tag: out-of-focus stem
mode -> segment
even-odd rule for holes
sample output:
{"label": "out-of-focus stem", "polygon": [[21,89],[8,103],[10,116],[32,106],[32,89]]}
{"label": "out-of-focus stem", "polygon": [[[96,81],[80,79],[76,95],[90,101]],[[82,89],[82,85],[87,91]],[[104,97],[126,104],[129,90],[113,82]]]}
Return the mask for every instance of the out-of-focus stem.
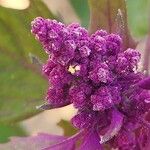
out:
{"label": "out-of-focus stem", "polygon": [[149,22],[148,21],[149,24],[148,35],[146,43],[144,56],[143,67],[143,71],[146,71],[146,75],[149,75],[149,69],[150,65],[149,67],[150,60],[149,62],[150,56],[150,14],[149,16],[149,20],[148,18]]}
{"label": "out-of-focus stem", "polygon": [[146,75],[150,74],[149,73],[149,69],[150,65],[149,67],[150,52],[150,30],[149,28],[149,33],[147,38],[145,50],[144,59],[143,70],[146,71]]}

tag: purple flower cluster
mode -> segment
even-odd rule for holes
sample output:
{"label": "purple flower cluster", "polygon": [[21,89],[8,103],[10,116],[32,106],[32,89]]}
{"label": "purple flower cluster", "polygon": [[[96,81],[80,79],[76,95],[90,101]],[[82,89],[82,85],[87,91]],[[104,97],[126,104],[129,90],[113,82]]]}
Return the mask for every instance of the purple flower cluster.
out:
{"label": "purple flower cluster", "polygon": [[45,19],[38,17],[32,23],[32,32],[35,36],[37,40],[39,40],[49,57],[46,64],[43,67],[43,72],[47,77],[50,85],[48,90],[46,99],[52,107],[58,107],[67,105],[73,103],[74,107],[78,109],[78,113],[72,118],[73,125],[81,130],[95,131],[99,135],[101,143],[107,142],[109,144],[122,150],[139,150],[147,144],[149,140],[148,137],[150,135],[149,131],[142,134],[139,130],[147,130],[147,121],[144,126],[144,128],[142,119],[150,107],[150,92],[145,88],[143,88],[143,78],[145,81],[145,75],[137,70],[138,64],[140,60],[140,54],[137,50],[129,48],[123,52],[122,46],[123,44],[121,37],[116,34],[110,34],[103,30],[99,30],[91,35],[89,35],[87,30],[78,24],[72,24],[67,26],[55,20]]}

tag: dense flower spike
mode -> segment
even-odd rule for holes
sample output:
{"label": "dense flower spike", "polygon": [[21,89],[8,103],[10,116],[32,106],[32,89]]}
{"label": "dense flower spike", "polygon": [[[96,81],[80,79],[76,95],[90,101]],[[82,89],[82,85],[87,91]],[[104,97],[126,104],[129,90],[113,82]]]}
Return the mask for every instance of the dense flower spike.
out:
{"label": "dense flower spike", "polygon": [[[46,99],[51,106],[58,107],[73,103],[74,107],[78,109],[78,113],[72,119],[72,124],[77,128],[84,131],[84,136],[82,137],[85,141],[78,150],[88,150],[86,146],[93,147],[85,142],[90,140],[93,134],[93,144],[96,143],[96,149],[102,149],[100,143],[102,144],[106,142],[115,148],[122,150],[142,150],[149,141],[144,139],[141,144],[137,134],[141,135],[140,129],[144,127],[149,130],[147,120],[144,124],[141,120],[150,108],[150,87],[149,83],[150,79],[145,76],[143,72],[138,72],[138,63],[140,60],[140,54],[137,50],[129,48],[124,51],[122,49],[123,45],[121,37],[115,34],[109,34],[103,30],[99,30],[90,36],[87,30],[82,27],[78,24],[65,25],[55,20],[45,19],[38,17],[32,23],[32,32],[41,43],[44,49],[49,56],[47,63],[43,67],[43,72],[47,77],[50,85]],[[59,144],[53,147],[61,150]],[[146,136],[147,133],[143,133],[142,136]],[[75,143],[78,139],[71,141]],[[60,145],[64,145],[65,141],[60,144]],[[140,135],[139,138],[143,138]],[[90,148],[90,150],[95,150],[91,148]]]}

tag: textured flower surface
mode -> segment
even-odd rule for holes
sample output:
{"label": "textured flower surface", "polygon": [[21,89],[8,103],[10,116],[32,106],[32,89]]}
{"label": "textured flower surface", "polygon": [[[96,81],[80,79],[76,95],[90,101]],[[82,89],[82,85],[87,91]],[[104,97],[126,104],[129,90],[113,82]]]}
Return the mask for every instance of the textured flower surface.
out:
{"label": "textured flower surface", "polygon": [[43,73],[47,78],[49,83],[49,87],[46,98],[48,105],[55,108],[65,106],[72,103],[77,110],[78,108],[78,113],[73,117],[71,121],[75,128],[79,128],[79,133],[54,145],[49,147],[45,150],[94,150],[99,150],[103,149],[104,144],[108,144],[111,148],[122,150],[146,150],[150,149],[150,126],[145,116],[150,108],[150,79],[142,72],[138,71],[138,65],[141,55],[137,50],[129,48],[123,51],[123,45],[122,38],[116,34],[110,34],[103,30],[98,30],[90,36],[86,29],[77,24],[65,25],[55,20],[46,19],[39,17],[32,22],[32,32],[35,36],[37,40],[39,40],[48,56],[48,61],[43,67]]}

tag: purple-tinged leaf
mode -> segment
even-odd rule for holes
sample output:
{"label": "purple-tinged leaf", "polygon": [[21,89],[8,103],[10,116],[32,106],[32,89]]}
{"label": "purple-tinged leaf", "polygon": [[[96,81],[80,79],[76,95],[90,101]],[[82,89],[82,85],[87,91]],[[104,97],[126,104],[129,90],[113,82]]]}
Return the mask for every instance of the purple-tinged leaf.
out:
{"label": "purple-tinged leaf", "polygon": [[84,131],[80,131],[80,132],[71,137],[67,139],[63,140],[57,144],[51,146],[43,149],[44,150],[75,150],[75,147],[78,140],[79,142],[79,138],[80,140],[84,134]]}
{"label": "purple-tinged leaf", "polygon": [[148,77],[144,79],[139,82],[138,85],[139,87],[147,90],[150,90],[150,77]]}
{"label": "purple-tinged leaf", "polygon": [[0,150],[40,150],[49,146],[57,143],[67,138],[64,138],[66,137],[53,135],[43,134],[38,134],[37,136],[29,137],[12,137],[10,141],[11,142],[9,142],[5,144],[0,144]]}
{"label": "purple-tinged leaf", "polygon": [[106,133],[102,136],[101,137],[100,143],[102,144],[108,141],[114,137],[120,130],[123,124],[123,116],[119,111],[115,110],[112,111],[112,116],[111,123]]}
{"label": "purple-tinged leaf", "polygon": [[95,131],[89,131],[88,136],[87,134],[84,140],[84,143],[82,144],[78,150],[103,150],[102,145],[100,143],[100,138],[97,132]]}
{"label": "purple-tinged leaf", "polygon": [[126,4],[125,0],[114,0],[116,1],[110,0],[89,0],[90,10],[90,21],[89,30],[90,34],[94,33],[96,30],[103,29],[110,33],[119,33],[123,40],[123,50],[124,50],[130,47],[131,48],[135,48],[137,44],[136,43],[132,38],[128,28],[127,15]]}

